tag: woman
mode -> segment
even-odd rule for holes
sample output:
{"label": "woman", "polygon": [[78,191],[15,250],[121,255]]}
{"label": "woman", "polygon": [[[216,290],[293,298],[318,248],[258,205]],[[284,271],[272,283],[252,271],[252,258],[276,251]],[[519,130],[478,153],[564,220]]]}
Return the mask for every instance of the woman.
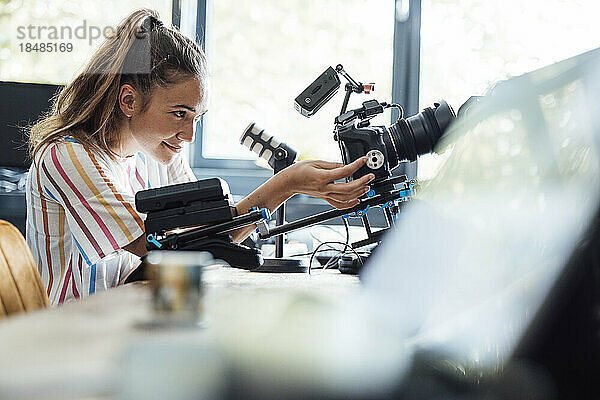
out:
{"label": "woman", "polygon": [[[140,190],[195,180],[193,173],[181,152],[185,143],[194,141],[194,127],[199,117],[206,112],[206,90],[207,70],[205,57],[199,46],[176,30],[162,25],[155,11],[140,10],[134,12],[119,25],[115,34],[98,49],[80,75],[62,91],[55,103],[52,113],[32,128],[30,134],[30,147],[33,160],[27,183],[28,211],[26,236],[52,304],[58,304],[116,286],[146,252],[144,238],[144,215],[136,212],[133,195]],[[306,161],[295,164],[273,177],[236,205],[238,215],[254,207],[275,209],[296,192],[321,197],[340,209],[358,204],[357,198],[367,192],[371,175],[350,183],[333,183],[339,179],[349,176],[364,164],[365,158],[347,166],[323,161]],[[236,241],[242,240],[255,228],[251,226],[232,232]]]}

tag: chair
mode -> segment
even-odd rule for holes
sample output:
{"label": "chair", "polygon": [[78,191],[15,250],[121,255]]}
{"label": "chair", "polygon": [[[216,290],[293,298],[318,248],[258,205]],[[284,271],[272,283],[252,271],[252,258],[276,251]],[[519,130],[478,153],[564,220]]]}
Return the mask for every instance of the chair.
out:
{"label": "chair", "polygon": [[42,283],[41,278],[35,264],[29,248],[19,230],[8,222],[0,219],[0,319],[17,313],[32,311],[49,306],[49,300]]}

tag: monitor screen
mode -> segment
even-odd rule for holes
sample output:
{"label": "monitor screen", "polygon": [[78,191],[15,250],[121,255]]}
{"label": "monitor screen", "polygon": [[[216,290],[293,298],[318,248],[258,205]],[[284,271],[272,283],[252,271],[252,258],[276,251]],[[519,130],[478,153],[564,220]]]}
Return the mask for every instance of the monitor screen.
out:
{"label": "monitor screen", "polygon": [[28,168],[30,163],[28,155],[26,127],[33,124],[50,109],[53,96],[62,88],[57,85],[9,82],[0,82],[0,134],[2,138],[2,147],[0,151],[0,167]]}
{"label": "monitor screen", "polygon": [[399,229],[386,237],[363,276],[368,299],[376,304],[376,312],[386,314],[387,321],[394,321],[399,337],[406,338],[406,347],[414,349],[438,349],[465,365],[494,370],[508,360],[557,282],[571,255],[589,229],[599,206],[600,180],[600,101],[600,48],[536,71],[500,83],[465,115],[460,115],[439,144],[437,152],[446,152],[447,157],[432,180],[422,183],[416,201],[411,202],[399,221]]}

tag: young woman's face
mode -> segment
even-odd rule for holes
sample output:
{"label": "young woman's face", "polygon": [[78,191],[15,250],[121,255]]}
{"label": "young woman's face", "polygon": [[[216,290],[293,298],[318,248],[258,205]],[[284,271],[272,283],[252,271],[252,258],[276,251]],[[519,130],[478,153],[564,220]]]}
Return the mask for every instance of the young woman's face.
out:
{"label": "young woman's face", "polygon": [[152,96],[145,110],[133,116],[129,124],[132,140],[137,148],[164,164],[168,164],[176,154],[182,151],[184,142],[190,143],[194,141],[196,123],[202,114],[206,112],[205,90],[200,79],[192,78],[164,88],[159,86],[153,91]]}

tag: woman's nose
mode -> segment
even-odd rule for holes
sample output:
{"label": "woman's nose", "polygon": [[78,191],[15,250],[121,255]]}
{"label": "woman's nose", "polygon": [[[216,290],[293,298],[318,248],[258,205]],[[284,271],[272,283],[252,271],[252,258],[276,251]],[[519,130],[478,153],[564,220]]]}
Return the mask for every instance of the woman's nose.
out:
{"label": "woman's nose", "polygon": [[197,122],[193,121],[186,125],[184,130],[180,132],[176,135],[180,140],[190,143],[194,142],[195,136],[196,123]]}

